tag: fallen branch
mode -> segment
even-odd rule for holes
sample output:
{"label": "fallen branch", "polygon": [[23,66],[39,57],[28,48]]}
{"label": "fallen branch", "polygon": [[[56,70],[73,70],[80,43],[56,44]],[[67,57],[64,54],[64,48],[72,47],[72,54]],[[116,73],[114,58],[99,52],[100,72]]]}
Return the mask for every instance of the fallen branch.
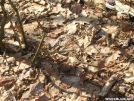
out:
{"label": "fallen branch", "polygon": [[112,86],[115,81],[117,80],[118,76],[118,74],[113,74],[104,86],[102,90],[99,94],[99,95],[103,97],[106,96],[109,90]]}
{"label": "fallen branch", "polygon": [[4,47],[2,41],[4,37],[4,29],[7,19],[7,15],[4,5],[5,0],[1,0],[1,2],[0,3],[3,14],[3,16],[0,28],[0,46],[2,50],[3,51],[4,51]]}
{"label": "fallen branch", "polygon": [[127,5],[122,4],[120,1],[116,0],[115,1],[115,5],[113,6],[106,2],[105,6],[110,9],[115,10],[119,12],[126,13],[124,14],[129,14],[133,16],[134,16],[134,9]]}

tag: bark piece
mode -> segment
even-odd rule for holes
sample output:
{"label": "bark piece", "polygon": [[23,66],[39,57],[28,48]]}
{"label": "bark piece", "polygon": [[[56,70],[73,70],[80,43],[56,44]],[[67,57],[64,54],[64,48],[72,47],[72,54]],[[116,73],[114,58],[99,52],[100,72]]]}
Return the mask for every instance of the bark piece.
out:
{"label": "bark piece", "polygon": [[118,74],[113,74],[104,86],[102,90],[99,95],[103,97],[106,96],[106,95],[113,84],[117,79],[118,78]]}

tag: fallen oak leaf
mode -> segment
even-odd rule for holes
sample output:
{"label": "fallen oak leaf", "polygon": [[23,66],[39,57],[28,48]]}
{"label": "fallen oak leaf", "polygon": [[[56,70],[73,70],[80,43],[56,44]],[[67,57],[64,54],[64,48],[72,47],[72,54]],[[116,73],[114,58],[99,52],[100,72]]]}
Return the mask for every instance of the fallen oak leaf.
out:
{"label": "fallen oak leaf", "polygon": [[29,92],[30,94],[41,93],[43,90],[43,84],[39,81],[35,82],[37,83],[31,84],[30,83],[30,88]]}
{"label": "fallen oak leaf", "polygon": [[0,86],[5,86],[7,84],[12,82],[12,84],[15,80],[16,79],[12,77],[8,77],[8,78],[0,76]]}
{"label": "fallen oak leaf", "polygon": [[69,57],[69,60],[68,60],[71,64],[75,64],[79,63],[78,59],[75,57]]}
{"label": "fallen oak leaf", "polygon": [[105,66],[106,66],[111,62],[117,61],[115,60],[119,57],[121,56],[119,55],[120,53],[121,52],[117,51],[110,56],[106,58],[105,62]]}
{"label": "fallen oak leaf", "polygon": [[123,32],[125,32],[134,31],[134,28],[128,23],[121,23],[121,27]]}
{"label": "fallen oak leaf", "polygon": [[92,55],[94,53],[98,53],[98,51],[95,47],[94,45],[92,45],[88,46],[85,50],[85,53],[89,54],[87,55]]}
{"label": "fallen oak leaf", "polygon": [[35,12],[37,14],[39,12],[41,12],[45,10],[45,6],[37,4],[38,3],[32,3],[30,7],[27,8],[27,9],[31,14],[31,12]]}
{"label": "fallen oak leaf", "polygon": [[53,31],[47,34],[48,37],[53,38],[55,39],[59,37],[59,35],[63,32],[63,28],[59,28],[61,29],[56,29]]}
{"label": "fallen oak leaf", "polygon": [[57,13],[66,12],[66,9],[61,7],[62,5],[58,3],[56,6],[57,7],[53,7],[52,12],[52,13],[57,14]]}
{"label": "fallen oak leaf", "polygon": [[73,22],[67,25],[67,26],[63,29],[67,31],[67,34],[75,34],[77,30],[77,25],[74,20]]}
{"label": "fallen oak leaf", "polygon": [[10,91],[4,91],[2,95],[1,97],[0,95],[0,101],[17,101],[14,94]]}

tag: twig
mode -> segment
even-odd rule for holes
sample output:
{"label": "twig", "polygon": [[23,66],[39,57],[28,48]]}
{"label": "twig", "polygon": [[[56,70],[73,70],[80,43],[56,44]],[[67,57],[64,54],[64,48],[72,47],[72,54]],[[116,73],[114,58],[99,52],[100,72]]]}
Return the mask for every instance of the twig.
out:
{"label": "twig", "polygon": [[27,49],[28,45],[27,40],[26,41],[25,33],[23,28],[22,23],[20,19],[19,12],[17,8],[15,6],[11,0],[8,0],[12,7],[15,11],[17,16],[18,24],[19,22],[20,31],[22,35],[24,43]]}
{"label": "twig", "polygon": [[46,35],[46,33],[42,26],[39,22],[36,15],[35,16],[35,12],[34,15],[36,19],[36,20],[38,23],[40,27],[43,31],[44,32],[41,40],[35,54],[31,62],[32,64],[32,66],[35,62],[39,52],[43,43],[44,39]]}
{"label": "twig", "polygon": [[4,15],[3,16],[2,22],[0,28],[0,46],[2,50],[3,51],[4,51],[4,47],[2,41],[4,37],[4,28],[6,23],[7,17],[7,15],[4,5],[5,0],[1,0],[0,4],[1,6],[2,11]]}
{"label": "twig", "polygon": [[19,42],[19,45],[22,53],[22,48],[20,40],[18,35],[14,29],[14,27],[9,14],[7,12],[8,16],[8,17],[12,27],[12,29],[16,37],[18,42]]}
{"label": "twig", "polygon": [[[5,49],[3,54],[2,57],[3,57],[2,59],[3,63],[6,57],[6,49]],[[7,59],[6,60],[7,62]]]}
{"label": "twig", "polygon": [[91,33],[92,33],[91,42],[92,44],[95,37],[96,31],[96,30],[93,26]]}
{"label": "twig", "polygon": [[104,86],[102,90],[99,94],[99,95],[103,97],[106,96],[109,90],[113,84],[117,79],[118,78],[118,74],[113,74]]}

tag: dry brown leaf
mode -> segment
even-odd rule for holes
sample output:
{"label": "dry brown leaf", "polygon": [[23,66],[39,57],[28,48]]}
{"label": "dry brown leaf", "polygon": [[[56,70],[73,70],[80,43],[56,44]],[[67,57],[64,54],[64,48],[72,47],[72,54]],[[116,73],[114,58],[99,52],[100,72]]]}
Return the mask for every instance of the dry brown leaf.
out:
{"label": "dry brown leaf", "polygon": [[60,15],[55,16],[52,21],[52,26],[53,24],[56,28],[58,25],[63,25],[63,22],[65,22],[65,20],[64,16],[60,14]]}
{"label": "dry brown leaf", "polygon": [[57,61],[61,61],[59,62],[61,63],[67,60],[68,59],[67,56],[65,56],[61,54],[57,54],[59,53],[55,54],[55,56],[54,56]]}
{"label": "dry brown leaf", "polygon": [[14,94],[10,91],[5,91],[0,98],[0,101],[17,101]]}
{"label": "dry brown leaf", "polygon": [[33,70],[31,69],[23,69],[22,73],[19,75],[19,80],[23,80],[27,79],[32,78]]}
{"label": "dry brown leaf", "polygon": [[103,47],[100,49],[100,53],[107,54],[112,52],[110,48],[111,47]]}
{"label": "dry brown leaf", "polygon": [[62,6],[59,2],[56,6],[57,7],[53,7],[52,12],[53,13],[61,13],[66,11],[66,9],[61,7]]}
{"label": "dry brown leaf", "polygon": [[91,17],[87,17],[84,16],[76,18],[75,22],[76,20],[76,23],[82,24],[80,25],[89,24],[93,19]]}
{"label": "dry brown leaf", "polygon": [[129,66],[129,70],[128,71],[134,75],[134,63],[131,63]]}
{"label": "dry brown leaf", "polygon": [[88,17],[88,12],[87,14],[86,10],[82,10],[81,15],[85,17]]}
{"label": "dry brown leaf", "polygon": [[98,53],[98,50],[94,47],[96,46],[91,45],[89,46],[85,49],[85,53],[89,54],[87,55],[92,55],[94,53]]}
{"label": "dry brown leaf", "polygon": [[77,25],[74,20],[73,22],[67,25],[64,30],[68,31],[67,32],[67,34],[75,34],[77,30]]}
{"label": "dry brown leaf", "polygon": [[25,69],[29,68],[31,65],[31,64],[30,60],[26,60],[22,61],[23,60],[19,61],[16,61],[16,66],[13,67],[14,72],[15,72]]}
{"label": "dry brown leaf", "polygon": [[49,89],[49,93],[51,94],[51,97],[56,98],[54,97],[59,96],[60,92],[61,91],[54,86]]}
{"label": "dry brown leaf", "polygon": [[36,99],[32,101],[49,101],[48,97],[44,94],[40,95],[39,97],[35,98]]}
{"label": "dry brown leaf", "polygon": [[72,20],[73,19],[72,14],[72,12],[68,9],[70,8],[66,8],[66,13],[63,13],[64,17],[66,17],[66,19]]}
{"label": "dry brown leaf", "polygon": [[115,62],[118,57],[119,59],[120,55],[120,51],[117,51],[110,56],[106,58],[105,62],[105,66],[106,66],[111,62]]}
{"label": "dry brown leaf", "polygon": [[79,84],[80,80],[80,77],[74,76],[64,76],[62,79],[62,81],[67,83],[68,84],[75,84],[73,83],[78,84]]}
{"label": "dry brown leaf", "polygon": [[125,14],[121,11],[120,11],[118,12],[117,13],[117,17],[119,20],[128,19],[129,19],[129,15]]}
{"label": "dry brown leaf", "polygon": [[[6,10],[11,11],[12,9],[11,5],[6,3],[4,5]],[[1,7],[0,9],[0,13],[2,11]]]}
{"label": "dry brown leaf", "polygon": [[4,28],[10,28],[11,27],[11,23],[9,21],[5,26]]}
{"label": "dry brown leaf", "polygon": [[124,79],[123,77],[125,83],[130,83],[134,84],[134,75],[130,74],[132,73],[126,72],[125,75]]}
{"label": "dry brown leaf", "polygon": [[35,82],[37,83],[31,84],[30,85],[29,93],[32,94],[39,94],[43,92],[43,84],[39,81]]}
{"label": "dry brown leaf", "polygon": [[[120,22],[116,23],[115,18],[122,17],[123,14],[120,12],[117,13],[117,16],[113,15],[111,11],[106,11],[105,7],[105,3],[113,4],[114,0],[75,0],[76,1],[68,0],[34,0],[33,3],[26,4],[19,9],[20,18],[23,23],[24,30],[29,44],[36,49],[39,43],[36,37],[40,38],[42,31],[39,27],[37,22],[32,20],[35,20],[35,18],[30,12],[38,13],[42,14],[38,18],[41,24],[47,31],[47,37],[45,37],[45,44],[43,49],[41,49],[41,53],[45,54],[46,50],[46,45],[48,49],[53,51],[56,47],[60,46],[60,50],[67,50],[71,51],[76,52],[77,56],[70,55],[70,53],[68,57],[68,52],[62,53],[63,55],[57,54],[51,55],[55,63],[57,62],[60,69],[58,72],[57,65],[50,61],[45,60],[41,61],[41,71],[37,73],[37,72],[32,69],[30,70],[31,65],[30,58],[34,54],[30,52],[27,54],[23,55],[17,47],[20,47],[18,42],[14,41],[14,32],[10,29],[5,29],[5,34],[3,42],[8,44],[5,48],[9,48],[19,56],[14,56],[15,59],[11,59],[9,55],[5,60],[4,55],[0,55],[0,72],[4,71],[4,69],[9,70],[9,65],[16,75],[19,75],[16,83],[18,87],[14,86],[14,88],[8,90],[12,92],[15,88],[15,94],[17,89],[18,95],[14,95],[9,92],[8,94],[5,88],[7,84],[13,84],[15,80],[9,77],[4,77],[0,78],[0,87],[1,95],[0,100],[6,101],[10,100],[17,101],[15,100],[26,101],[46,101],[57,100],[62,101],[66,100],[71,101],[83,101],[94,100],[99,96],[100,88],[96,86],[87,82],[80,82],[88,79],[92,79],[95,84],[103,86],[106,78],[109,74],[106,67],[108,67],[110,63],[117,65],[109,69],[111,73],[120,71],[124,75],[126,76],[122,78],[121,83],[123,85],[119,85],[117,93],[119,92],[126,95],[126,97],[133,97],[134,87],[132,84],[134,83],[134,66],[129,64],[121,55],[119,51],[117,50],[116,45],[110,47],[106,47],[105,45],[108,38],[116,40],[110,40],[110,45],[115,41],[121,42],[120,41],[122,37],[118,29]],[[133,30],[132,26],[129,26],[129,23],[122,23],[121,27],[123,34],[123,38],[128,37],[128,34],[124,32],[134,31]],[[18,31],[18,29],[15,24],[16,24],[17,18],[15,13],[12,13],[11,18],[15,30]],[[55,87],[46,77],[46,75],[53,78],[56,74]],[[129,46],[129,39],[123,39],[123,46]],[[133,55],[133,47],[129,47],[130,48],[126,51],[129,55]],[[25,1],[17,0],[20,2],[13,1],[17,6],[22,5]],[[5,3],[5,8],[10,11],[12,10],[9,4]],[[5,28],[10,28],[11,26],[10,22],[6,23]],[[48,84],[45,92],[42,84]],[[70,94],[65,92],[60,92],[65,89],[68,92],[74,92]],[[109,14],[111,15],[105,18],[102,14]],[[0,20],[2,20],[3,14],[0,14]],[[92,31],[92,29],[95,25],[95,32]],[[95,76],[98,71],[100,76]],[[31,82],[29,82],[31,78],[35,79]],[[39,77],[38,78],[39,81],[36,80],[35,76]],[[129,36],[133,36],[132,32]],[[22,39],[22,38],[19,34],[19,38]],[[58,87],[62,89],[62,90],[56,88]],[[84,5],[81,5],[83,1]],[[85,2],[88,6],[88,8],[85,4]],[[115,38],[119,36],[117,40]],[[132,51],[128,53],[128,50]],[[90,66],[90,62],[93,66]],[[125,86],[124,82],[127,83]],[[20,99],[16,98],[19,96]],[[77,39],[77,44],[75,43]],[[83,64],[80,62],[85,62]],[[33,82],[37,83],[31,84]],[[114,20],[114,23],[111,22]],[[58,73],[59,79],[57,76]],[[17,88],[19,87],[19,91]],[[102,59],[107,58],[104,60]],[[49,96],[48,98],[47,93]],[[1,13],[1,7],[0,10]],[[92,43],[95,42],[95,44]],[[98,70],[101,69],[101,71]],[[37,75],[32,74],[37,74]]]}
{"label": "dry brown leaf", "polygon": [[74,101],[88,101],[87,97],[81,96],[80,96]]}
{"label": "dry brown leaf", "polygon": [[5,29],[5,37],[7,37],[12,38],[14,34],[14,31],[10,29]]}
{"label": "dry brown leaf", "polygon": [[83,68],[77,68],[75,72],[75,75],[81,77],[85,72]]}
{"label": "dry brown leaf", "polygon": [[73,64],[74,64],[78,63],[78,59],[75,57],[69,57],[69,60],[68,61],[72,63]]}
{"label": "dry brown leaf", "polygon": [[102,30],[106,32],[104,33],[110,34],[112,39],[115,39],[116,35],[117,37],[118,31],[118,26],[115,26],[107,25],[103,28],[102,26]]}
{"label": "dry brown leaf", "polygon": [[20,100],[21,101],[31,101],[30,96],[30,92],[28,91],[24,93],[23,94]]}
{"label": "dry brown leaf", "polygon": [[[37,83],[31,84],[30,83],[30,87],[29,91],[28,91],[24,93],[23,94],[20,101],[42,101],[46,99],[47,99],[47,98],[44,93],[43,90],[43,84],[39,81],[35,82]],[[32,97],[33,94],[34,97]]]}
{"label": "dry brown leaf", "polygon": [[5,47],[11,51],[13,52],[17,52],[21,50],[20,45],[18,41],[10,40],[6,43],[5,42]]}
{"label": "dry brown leaf", "polygon": [[32,52],[29,53],[23,56],[22,57],[27,60],[31,58],[32,54],[33,55],[35,54]]}
{"label": "dry brown leaf", "polygon": [[98,71],[100,69],[98,67],[92,66],[88,66],[88,70],[93,72],[94,73]]}
{"label": "dry brown leaf", "polygon": [[14,83],[15,82],[15,78],[13,77],[4,77],[0,76],[0,86],[6,86],[6,84],[10,83]]}
{"label": "dry brown leaf", "polygon": [[36,14],[39,12],[41,12],[45,10],[45,6],[37,4],[38,3],[32,3],[30,7],[27,8],[30,13],[34,12]]}
{"label": "dry brown leaf", "polygon": [[83,41],[84,41],[84,48],[85,48],[91,43],[88,36],[86,35]]}
{"label": "dry brown leaf", "polygon": [[84,39],[82,38],[78,38],[77,40],[79,48],[80,47],[84,44]]}
{"label": "dry brown leaf", "polygon": [[96,7],[102,10],[103,9],[105,9],[105,0],[95,0],[93,1]]}
{"label": "dry brown leaf", "polygon": [[80,82],[80,77],[70,76],[70,82],[75,83],[76,83],[76,84]]}
{"label": "dry brown leaf", "polygon": [[68,62],[63,62],[59,64],[59,66],[61,69],[61,71],[66,72],[70,70],[72,66],[69,65]]}
{"label": "dry brown leaf", "polygon": [[38,78],[39,78],[39,79],[42,84],[46,84],[47,83],[47,79],[45,75],[42,73],[41,73]]}
{"label": "dry brown leaf", "polygon": [[59,42],[60,42],[59,38],[55,39],[50,38],[46,38],[46,39],[48,42],[48,44],[50,47],[51,48],[59,46]]}
{"label": "dry brown leaf", "polygon": [[134,31],[134,28],[128,23],[123,23],[122,21],[121,25],[122,31],[125,32]]}
{"label": "dry brown leaf", "polygon": [[29,24],[24,24],[23,27],[25,32],[29,34],[37,33],[35,31],[36,28],[37,30],[38,24],[35,20],[35,22],[33,22]]}
{"label": "dry brown leaf", "polygon": [[55,39],[59,37],[59,35],[63,32],[63,28],[58,28],[60,29],[55,29],[55,30],[47,34],[47,36],[51,38],[55,38]]}
{"label": "dry brown leaf", "polygon": [[42,0],[35,0],[33,1],[42,5],[45,5],[46,3],[46,1]]}

